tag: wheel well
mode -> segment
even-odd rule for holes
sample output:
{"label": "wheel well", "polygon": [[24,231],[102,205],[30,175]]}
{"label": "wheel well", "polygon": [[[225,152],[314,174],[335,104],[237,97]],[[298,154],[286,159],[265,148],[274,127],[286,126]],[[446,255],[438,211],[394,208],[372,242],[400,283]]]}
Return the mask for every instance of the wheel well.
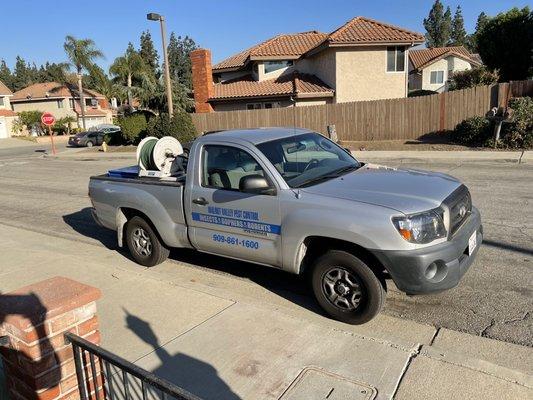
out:
{"label": "wheel well", "polygon": [[143,218],[150,226],[158,237],[162,244],[164,243],[157,229],[149,217],[141,211],[133,208],[121,207],[120,210],[125,217],[127,221],[122,225],[122,237],[125,237],[126,232],[126,228],[127,222],[136,216]]}
{"label": "wheel well", "polygon": [[388,276],[388,273],[383,265],[373,253],[361,246],[351,242],[339,239],[319,236],[310,236],[303,241],[307,249],[305,256],[302,261],[301,266],[301,270],[304,274],[308,272],[314,260],[330,250],[340,250],[345,251],[359,258],[368,265],[382,283],[382,284],[386,290],[385,280]]}

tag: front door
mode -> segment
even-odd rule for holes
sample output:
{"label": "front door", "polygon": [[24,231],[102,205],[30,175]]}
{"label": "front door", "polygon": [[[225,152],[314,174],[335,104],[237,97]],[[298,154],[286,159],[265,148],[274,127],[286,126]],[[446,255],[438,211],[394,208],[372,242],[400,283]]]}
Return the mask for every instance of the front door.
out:
{"label": "front door", "polygon": [[252,194],[242,192],[239,188],[244,177],[250,175],[262,175],[274,186],[274,182],[267,174],[265,170],[252,154],[243,148],[232,145],[205,145],[201,151],[200,166],[200,174],[194,177],[194,182],[186,200],[190,206],[190,236],[194,246],[199,250],[257,262],[277,266],[281,265],[281,221],[279,199],[276,194]]}

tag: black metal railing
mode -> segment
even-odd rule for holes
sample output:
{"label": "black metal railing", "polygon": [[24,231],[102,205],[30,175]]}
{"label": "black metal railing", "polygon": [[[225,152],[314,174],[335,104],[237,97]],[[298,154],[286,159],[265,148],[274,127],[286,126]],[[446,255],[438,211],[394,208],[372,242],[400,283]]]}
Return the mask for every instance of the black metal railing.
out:
{"label": "black metal railing", "polygon": [[181,400],[201,400],[198,397],[177,386],[98,346],[72,333],[65,333],[66,341],[72,345],[79,391],[81,400],[150,400],[154,399],[165,400],[170,398]]}

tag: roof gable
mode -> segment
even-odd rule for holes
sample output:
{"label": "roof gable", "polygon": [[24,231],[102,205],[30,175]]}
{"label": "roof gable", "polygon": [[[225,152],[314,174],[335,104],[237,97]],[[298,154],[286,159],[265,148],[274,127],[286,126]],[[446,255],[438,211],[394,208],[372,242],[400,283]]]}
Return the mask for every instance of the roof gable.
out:
{"label": "roof gable", "polygon": [[[46,82],[42,83],[33,84],[14,93],[11,102],[52,98],[63,97],[61,98],[79,97],[78,89],[75,85],[69,84],[63,84],[56,82]],[[85,95],[91,97],[104,98],[105,96],[95,91],[84,88],[83,91]]]}
{"label": "roof gable", "polygon": [[464,59],[469,62],[475,65],[480,65],[479,60],[474,59],[470,52],[463,46],[451,46],[449,47],[429,48],[409,51],[409,59],[415,69],[422,69],[441,59],[451,56],[453,56]]}
{"label": "roof gable", "polygon": [[368,18],[359,16],[354,18],[328,36],[327,42],[331,44],[362,44],[417,43],[423,43],[424,37],[419,33],[411,31],[392,25],[381,22]]}
{"label": "roof gable", "polygon": [[296,59],[313,50],[322,46],[349,45],[384,44],[414,43],[418,44],[424,41],[423,35],[398,27],[363,17],[356,17],[349,21],[341,27],[329,34],[313,31],[291,34],[278,35],[248,49],[234,55],[216,64],[212,68],[214,72],[219,72],[242,68],[249,60],[270,59]]}
{"label": "roof gable", "polygon": [[12,91],[1,81],[0,82],[0,96],[9,96],[13,95]]}

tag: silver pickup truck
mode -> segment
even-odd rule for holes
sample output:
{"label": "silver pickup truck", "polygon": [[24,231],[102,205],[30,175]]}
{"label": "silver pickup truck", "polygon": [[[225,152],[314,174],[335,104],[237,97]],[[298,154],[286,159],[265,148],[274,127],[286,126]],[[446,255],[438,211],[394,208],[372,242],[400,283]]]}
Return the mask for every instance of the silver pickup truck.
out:
{"label": "silver pickup truck", "polygon": [[386,298],[386,279],[392,279],[399,290],[411,295],[437,292],[455,287],[474,260],[482,240],[481,214],[472,205],[469,190],[456,179],[446,174],[385,167],[359,162],[348,152],[320,134],[303,129],[281,128],[265,128],[216,132],[202,136],[193,142],[185,171],[173,181],[156,178],[101,175],[90,178],[89,193],[94,209],[93,216],[99,224],[117,232],[119,246],[127,245],[133,258],[143,266],[154,266],[168,258],[170,248],[187,248],[247,261],[309,276],[314,294],[321,307],[334,318],[352,324],[366,323],[380,312]]}

